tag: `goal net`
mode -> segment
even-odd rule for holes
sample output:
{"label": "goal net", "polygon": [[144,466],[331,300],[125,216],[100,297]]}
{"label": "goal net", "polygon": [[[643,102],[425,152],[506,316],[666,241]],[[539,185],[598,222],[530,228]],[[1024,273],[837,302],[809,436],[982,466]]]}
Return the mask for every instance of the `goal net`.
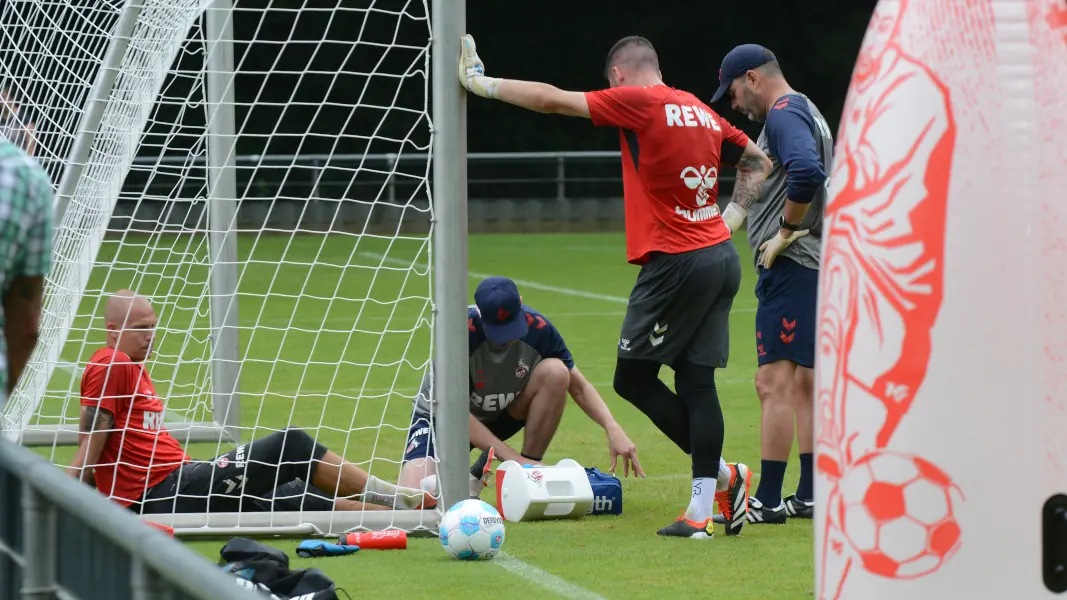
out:
{"label": "goal net", "polygon": [[[426,0],[322,2],[234,0],[100,0],[83,4],[56,0],[23,0],[0,7],[0,89],[4,91],[7,131],[20,128],[57,188],[54,266],[46,286],[40,341],[2,416],[3,437],[40,448],[56,465],[69,465],[77,439],[82,374],[92,354],[106,344],[105,302],[117,290],[129,289],[149,298],[159,318],[147,369],[165,406],[165,424],[194,459],[212,460],[241,444],[287,428],[299,428],[338,454],[384,481],[397,481],[413,408],[411,400],[430,364],[434,325],[431,229],[430,9]],[[309,527],[320,532],[397,527],[412,530],[434,523],[431,511],[304,511],[173,516],[180,527]]]}

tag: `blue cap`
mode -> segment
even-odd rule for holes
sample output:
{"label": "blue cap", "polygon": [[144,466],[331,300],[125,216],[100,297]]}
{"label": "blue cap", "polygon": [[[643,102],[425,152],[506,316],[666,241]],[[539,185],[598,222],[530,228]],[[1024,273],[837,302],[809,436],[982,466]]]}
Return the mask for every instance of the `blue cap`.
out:
{"label": "blue cap", "polygon": [[724,57],[719,72],[719,86],[711,100],[712,103],[718,102],[726,93],[733,81],[747,72],[770,62],[777,60],[774,54],[765,47],[755,44],[745,44],[736,47]]}
{"label": "blue cap", "polygon": [[519,292],[514,282],[506,277],[495,276],[484,279],[477,287],[474,296],[476,305],[480,313],[484,331],[489,341],[498,344],[503,344],[523,338],[529,330]]}

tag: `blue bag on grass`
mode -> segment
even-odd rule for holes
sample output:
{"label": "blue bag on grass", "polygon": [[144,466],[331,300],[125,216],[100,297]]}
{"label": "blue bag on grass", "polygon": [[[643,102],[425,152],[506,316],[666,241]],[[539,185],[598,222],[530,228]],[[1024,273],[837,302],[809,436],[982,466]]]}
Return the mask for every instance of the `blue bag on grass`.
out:
{"label": "blue bag on grass", "polygon": [[622,506],[623,502],[621,481],[613,475],[603,473],[596,468],[585,468],[593,491],[594,499],[587,515],[602,515],[606,514],[617,515],[622,514]]}

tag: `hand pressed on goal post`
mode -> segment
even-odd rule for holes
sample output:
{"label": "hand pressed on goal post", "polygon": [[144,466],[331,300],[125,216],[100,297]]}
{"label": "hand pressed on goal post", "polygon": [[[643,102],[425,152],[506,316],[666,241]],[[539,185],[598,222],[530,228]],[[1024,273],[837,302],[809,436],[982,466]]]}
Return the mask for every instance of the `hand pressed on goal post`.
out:
{"label": "hand pressed on goal post", "polygon": [[462,84],[468,91],[482,97],[491,99],[495,97],[499,83],[499,79],[486,77],[484,65],[477,53],[474,38],[468,34],[461,37],[461,52],[459,62],[459,77]]}
{"label": "hand pressed on goal post", "polygon": [[485,65],[478,54],[473,37],[468,34],[461,37],[461,45],[458,63],[458,75],[462,86],[470,92],[481,97],[500,101],[544,114],[557,114],[576,117],[591,118],[585,92],[566,91],[547,83],[485,76]]}

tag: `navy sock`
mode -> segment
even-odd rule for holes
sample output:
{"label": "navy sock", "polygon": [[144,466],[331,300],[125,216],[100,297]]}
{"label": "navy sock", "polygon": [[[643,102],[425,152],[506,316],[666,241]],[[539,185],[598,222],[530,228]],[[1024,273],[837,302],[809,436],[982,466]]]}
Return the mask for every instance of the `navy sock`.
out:
{"label": "navy sock", "polygon": [[778,507],[781,502],[781,494],[787,462],[783,461],[761,460],[761,467],[760,480],[756,494],[756,498],[768,508],[772,509]]}
{"label": "navy sock", "polygon": [[797,500],[809,501],[813,501],[813,453],[799,454],[800,464],[800,478],[796,493]]}

